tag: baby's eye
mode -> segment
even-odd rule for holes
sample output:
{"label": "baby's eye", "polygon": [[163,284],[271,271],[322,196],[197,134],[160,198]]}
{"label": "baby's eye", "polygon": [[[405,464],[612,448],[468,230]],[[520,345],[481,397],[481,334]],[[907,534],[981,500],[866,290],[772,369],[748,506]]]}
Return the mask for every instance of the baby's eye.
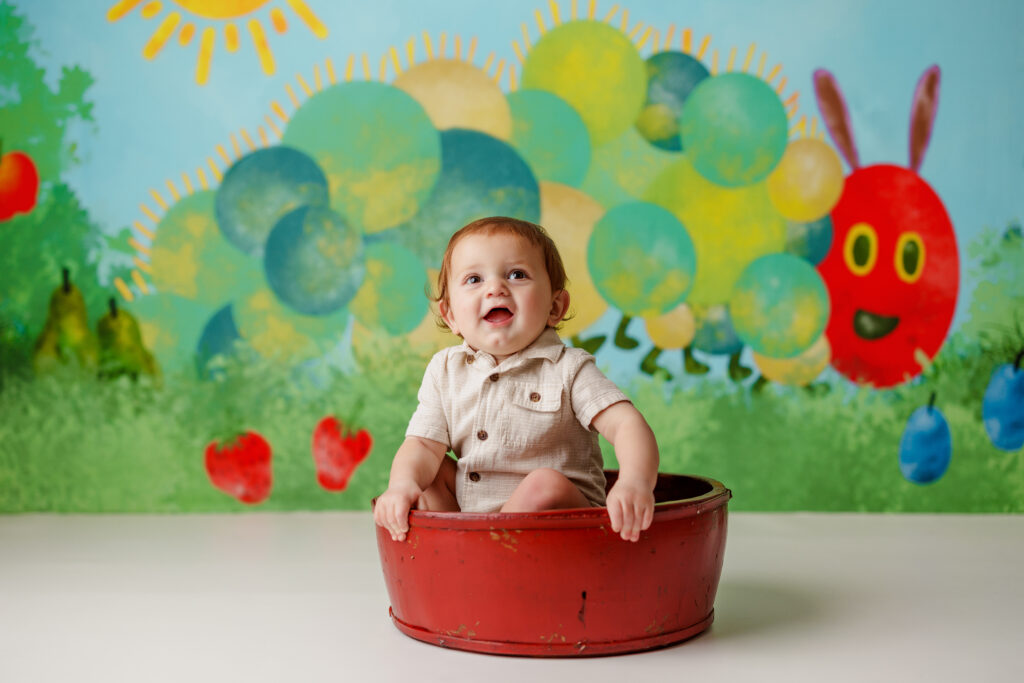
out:
{"label": "baby's eye", "polygon": [[527,277],[526,272],[520,269],[512,270],[508,275],[509,279],[526,279]]}
{"label": "baby's eye", "polygon": [[469,275],[465,280],[465,284],[476,284],[483,281],[480,277],[476,275]]}

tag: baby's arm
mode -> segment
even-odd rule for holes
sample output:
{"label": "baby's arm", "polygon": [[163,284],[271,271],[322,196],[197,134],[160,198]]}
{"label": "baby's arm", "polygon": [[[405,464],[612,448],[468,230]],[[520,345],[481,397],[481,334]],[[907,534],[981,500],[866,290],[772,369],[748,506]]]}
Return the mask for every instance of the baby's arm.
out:
{"label": "baby's arm", "polygon": [[411,436],[406,438],[398,450],[392,464],[388,488],[377,500],[374,509],[374,517],[376,524],[386,528],[391,534],[393,540],[404,541],[408,528],[408,513],[411,508],[434,479],[447,452],[447,446],[431,439]]}
{"label": "baby's arm", "polygon": [[639,411],[630,402],[622,401],[610,406],[598,414],[592,421],[592,426],[613,445],[620,466],[619,477],[607,496],[607,505],[613,531],[620,533],[623,540],[638,541],[641,530],[648,528],[653,520],[654,499],[653,492],[657,479],[659,456],[656,440],[651,429]]}

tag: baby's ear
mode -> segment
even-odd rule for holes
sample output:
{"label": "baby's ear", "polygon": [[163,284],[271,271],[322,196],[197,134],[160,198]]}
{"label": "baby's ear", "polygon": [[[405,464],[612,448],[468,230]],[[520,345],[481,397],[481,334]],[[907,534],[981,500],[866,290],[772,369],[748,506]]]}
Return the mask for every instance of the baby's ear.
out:
{"label": "baby's ear", "polygon": [[443,300],[439,302],[439,311],[442,318],[454,335],[461,336],[456,325],[454,317],[451,312],[450,307],[446,301]]}
{"label": "baby's ear", "polygon": [[555,293],[553,298],[552,305],[548,321],[548,326],[553,327],[557,326],[562,320],[568,311],[570,298],[568,291],[563,289]]}

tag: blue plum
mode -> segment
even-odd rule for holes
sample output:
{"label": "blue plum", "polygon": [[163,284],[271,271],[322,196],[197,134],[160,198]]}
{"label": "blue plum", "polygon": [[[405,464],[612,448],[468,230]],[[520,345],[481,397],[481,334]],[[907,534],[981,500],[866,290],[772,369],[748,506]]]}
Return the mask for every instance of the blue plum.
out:
{"label": "blue plum", "polygon": [[982,414],[985,428],[993,445],[1003,450],[1014,451],[1024,446],[1024,370],[1021,366],[1024,349],[1016,357],[1013,364],[1008,363],[999,366],[994,370],[983,398]]}
{"label": "blue plum", "polygon": [[952,450],[951,434],[949,426],[943,414],[934,406],[935,394],[933,393],[928,405],[920,407],[913,412],[908,421],[900,442],[899,453],[899,464],[902,475],[910,482],[922,485],[933,483],[942,477],[948,469],[951,460]]}

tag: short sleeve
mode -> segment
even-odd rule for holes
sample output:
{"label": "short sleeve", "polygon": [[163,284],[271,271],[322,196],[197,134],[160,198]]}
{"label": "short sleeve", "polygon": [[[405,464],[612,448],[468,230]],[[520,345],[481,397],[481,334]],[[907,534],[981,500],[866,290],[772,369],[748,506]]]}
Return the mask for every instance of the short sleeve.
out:
{"label": "short sleeve", "polygon": [[427,438],[450,447],[450,438],[447,418],[445,414],[440,388],[440,380],[446,364],[446,354],[443,350],[433,357],[427,367],[418,394],[418,405],[409,422],[405,436]]}
{"label": "short sleeve", "polygon": [[570,394],[573,411],[579,422],[585,429],[590,430],[592,421],[600,412],[616,403],[629,400],[616,384],[606,377],[596,366],[593,356],[586,354],[572,380],[570,387]]}

